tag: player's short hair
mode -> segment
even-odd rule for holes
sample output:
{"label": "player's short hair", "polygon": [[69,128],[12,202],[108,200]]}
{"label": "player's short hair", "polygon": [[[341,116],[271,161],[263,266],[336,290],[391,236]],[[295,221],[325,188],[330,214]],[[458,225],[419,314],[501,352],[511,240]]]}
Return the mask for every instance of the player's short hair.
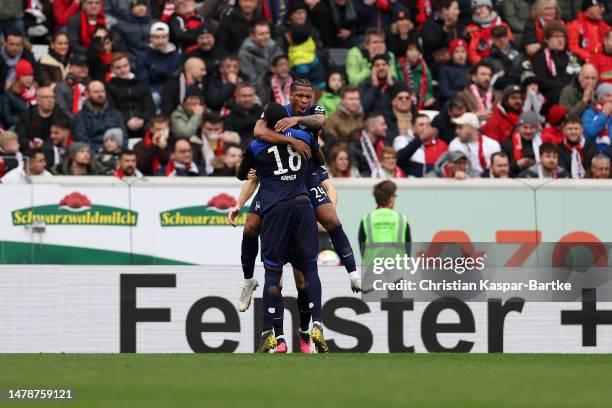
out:
{"label": "player's short hair", "polygon": [[414,126],[419,118],[427,118],[431,123],[431,121],[428,115],[421,113],[417,113],[419,114],[414,115],[412,119],[412,125]]}
{"label": "player's short hair", "polygon": [[392,197],[396,194],[397,186],[395,183],[389,180],[386,180],[379,183],[374,186],[373,194],[377,205],[382,206],[388,205]]}
{"label": "player's short hair", "polygon": [[264,109],[264,117],[268,128],[274,129],[278,121],[289,116],[286,110],[282,105],[275,102],[271,102],[266,105]]}
{"label": "player's short hair", "polygon": [[367,127],[374,119],[382,116],[383,118],[384,116],[383,114],[379,112],[373,111],[374,112],[369,112],[365,115],[364,120],[364,127]]}
{"label": "player's short hair", "polygon": [[250,34],[254,34],[255,30],[256,27],[261,26],[267,26],[269,29],[270,25],[266,19],[264,18],[260,18],[258,19],[257,19],[251,24],[249,28],[249,32]]}
{"label": "player's short hair", "polygon": [[499,151],[500,152],[495,152],[495,153],[491,155],[491,164],[493,164],[496,157],[504,158],[509,159],[508,155],[506,153]]}
{"label": "player's short hair", "polygon": [[541,157],[544,153],[551,153],[558,154],[558,150],[556,145],[550,142],[545,142],[541,144],[539,148],[539,153]]}
{"label": "player's short hair", "polygon": [[345,85],[341,88],[340,93],[340,97],[343,98],[348,93],[350,93],[359,92],[359,88],[355,86],[351,85]]}
{"label": "player's short hair", "polygon": [[215,112],[210,111],[205,114],[201,124],[203,124],[207,122],[212,124],[215,125],[223,122],[223,120],[219,114]]}
{"label": "player's short hair", "polygon": [[294,93],[298,86],[299,87],[305,87],[309,88],[314,89],[313,85],[309,80],[301,78],[300,78],[293,80],[293,81],[290,86],[290,93]]}
{"label": "player's short hair", "polygon": [[166,116],[162,114],[156,114],[151,118],[149,126],[152,127],[154,124],[159,123],[169,123],[170,121],[170,119]]}
{"label": "player's short hair", "polygon": [[546,24],[543,31],[543,35],[545,40],[552,38],[554,34],[559,32],[561,33],[567,38],[568,33],[565,24],[562,23],[558,21],[550,21],[552,22]]}
{"label": "player's short hair", "polygon": [[575,115],[571,115],[573,116],[568,116],[563,122],[563,127],[570,124],[579,124],[582,128],[583,124],[581,118]]}
{"label": "player's short hair", "polygon": [[57,115],[52,118],[51,127],[55,127],[67,130],[70,130],[72,125],[71,120],[67,115]]}
{"label": "player's short hair", "polygon": [[111,58],[111,66],[116,62],[122,59],[128,59],[128,63],[129,61],[129,56],[127,53],[123,52],[113,52]]}
{"label": "player's short hair", "polygon": [[365,34],[365,42],[368,42],[370,39],[370,37],[375,36],[385,38],[385,33],[382,29],[375,27],[368,29]]}
{"label": "player's short hair", "polygon": [[130,149],[126,149],[121,152],[120,157],[121,159],[124,156],[136,156],[136,155],[135,151]]}
{"label": "player's short hair", "polygon": [[470,74],[471,76],[476,75],[479,69],[483,67],[488,69],[492,72],[494,71],[492,66],[488,63],[484,61],[479,62],[479,63],[472,67]]}

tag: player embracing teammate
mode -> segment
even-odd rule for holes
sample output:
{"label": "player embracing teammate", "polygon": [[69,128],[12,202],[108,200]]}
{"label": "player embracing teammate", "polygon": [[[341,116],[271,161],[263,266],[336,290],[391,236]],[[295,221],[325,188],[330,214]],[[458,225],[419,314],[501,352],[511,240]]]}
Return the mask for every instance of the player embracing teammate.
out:
{"label": "player embracing teammate", "polygon": [[[269,104],[254,130],[256,140],[248,146],[238,177],[245,180],[250,169],[257,169],[257,176],[250,176],[243,186],[237,205],[229,214],[232,224],[244,204],[256,190],[258,180],[261,184],[257,195],[253,200],[244,228],[242,247],[242,263],[245,282],[241,292],[239,310],[244,311],[249,307],[252,295],[259,283],[252,277],[258,250],[258,237],[261,231],[262,252],[266,275],[266,283],[264,287],[264,331],[259,351],[267,351],[276,345],[276,352],[287,352],[282,329],[283,313],[280,273],[272,274],[276,270],[282,273],[282,264],[292,262],[298,293],[298,305],[300,312],[300,344],[302,352],[310,352],[310,337],[319,353],[327,351],[320,322],[320,292],[315,289],[321,285],[315,268],[318,251],[316,220],[327,230],[336,251],[341,257],[349,275],[352,291],[361,290],[361,283],[350,244],[343,229],[329,195],[335,200],[335,192],[323,165],[323,156],[317,144],[318,133],[325,120],[323,108],[311,104],[313,91],[309,81],[295,80],[291,88],[290,104],[280,109],[278,104]],[[304,188],[309,202],[307,213],[312,216],[315,207],[314,235],[309,236],[309,230],[302,231],[303,225],[278,209],[290,206],[295,208],[295,197],[301,196]],[[270,296],[270,288],[276,300],[276,306],[269,308],[266,302],[266,296]],[[310,261],[296,256],[305,250],[315,253]],[[266,254],[271,247],[275,247],[276,260],[270,259]],[[275,336],[271,334],[269,318],[270,309],[274,309],[272,320]],[[270,236],[265,234],[277,229],[283,231],[288,230],[288,236],[275,232]],[[308,329],[312,312],[313,328],[309,336]],[[279,207],[275,212],[271,207]],[[289,252],[284,254],[287,246]]]}

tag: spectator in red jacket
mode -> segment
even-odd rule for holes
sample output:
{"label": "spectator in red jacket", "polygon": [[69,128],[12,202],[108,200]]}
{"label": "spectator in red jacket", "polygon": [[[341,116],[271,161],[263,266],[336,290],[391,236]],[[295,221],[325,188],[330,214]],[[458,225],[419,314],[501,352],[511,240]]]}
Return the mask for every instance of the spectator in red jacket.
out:
{"label": "spectator in red jacket", "polygon": [[494,109],[492,115],[482,128],[483,133],[501,143],[510,137],[512,130],[516,125],[522,110],[524,97],[522,89],[516,85],[509,85],[504,89],[501,101]]}
{"label": "spectator in red jacket", "polygon": [[466,31],[470,38],[469,51],[469,59],[472,64],[478,64],[483,58],[488,56],[491,48],[491,32],[494,27],[502,25],[507,27],[510,39],[512,42],[512,33],[510,28],[501,18],[493,8],[491,0],[476,0],[472,2],[473,8],[473,14],[472,19],[474,23],[467,26]]}
{"label": "spectator in red jacket", "polygon": [[599,74],[599,82],[603,82],[612,83],[612,30],[609,30],[604,39],[604,43],[602,51],[600,53],[593,55],[591,61],[596,68]]}
{"label": "spectator in red jacket", "polygon": [[547,124],[544,128],[542,132],[542,141],[551,143],[556,144],[562,143],[564,137],[560,127],[562,123],[568,115],[568,109],[561,105],[553,105],[549,110],[546,116],[547,120]]}
{"label": "spectator in red jacket", "polygon": [[73,15],[74,15],[79,11],[81,0],[54,0],[52,4],[55,24],[55,30],[58,30],[66,26]]}
{"label": "spectator in red jacket", "polygon": [[579,57],[584,61],[590,61],[594,56],[602,51],[604,38],[608,31],[610,31],[610,26],[603,20],[603,16],[605,9],[605,2],[602,0],[583,0],[582,5],[582,10],[575,19],[567,25],[568,31],[568,36],[569,50]]}

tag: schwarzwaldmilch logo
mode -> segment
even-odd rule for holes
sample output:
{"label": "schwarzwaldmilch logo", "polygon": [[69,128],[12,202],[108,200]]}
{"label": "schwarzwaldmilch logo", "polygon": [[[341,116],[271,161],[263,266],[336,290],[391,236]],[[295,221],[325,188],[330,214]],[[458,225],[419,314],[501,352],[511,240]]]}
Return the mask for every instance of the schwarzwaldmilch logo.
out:
{"label": "schwarzwaldmilch logo", "polygon": [[[211,198],[205,205],[179,208],[166,211],[160,213],[160,221],[162,227],[180,227],[203,226],[230,226],[229,222],[227,218],[227,214],[237,203],[236,199],[227,193],[221,193]],[[244,225],[250,207],[246,206],[241,209],[236,219],[237,225]]]}
{"label": "schwarzwaldmilch logo", "polygon": [[14,226],[25,225],[29,225],[36,221],[41,221],[48,225],[93,225],[116,226],[135,226],[137,223],[138,213],[127,209],[102,205],[94,205],[87,196],[78,192],[72,192],[61,199],[59,204],[37,206],[29,208],[19,209],[12,211],[12,222]]}

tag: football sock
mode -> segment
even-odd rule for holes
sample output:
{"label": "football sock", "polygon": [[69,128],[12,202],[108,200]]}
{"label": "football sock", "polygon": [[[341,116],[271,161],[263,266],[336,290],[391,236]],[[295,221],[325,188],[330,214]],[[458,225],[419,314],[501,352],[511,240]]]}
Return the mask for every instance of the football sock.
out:
{"label": "football sock", "polygon": [[348,273],[356,271],[356,263],[354,255],[348,238],[341,225],[340,226],[328,232],[334,249],[339,256]]}
{"label": "football sock", "polygon": [[307,290],[298,288],[297,302],[299,311],[300,323],[300,331],[308,333],[309,326],[310,324],[311,314],[309,306],[309,300]]}
{"label": "football sock", "polygon": [[262,330],[265,332],[273,329],[273,323],[280,291],[280,273],[277,271],[273,271],[266,269],[265,274],[265,281],[263,293],[263,302],[264,306],[263,315],[263,325]]}
{"label": "football sock", "polygon": [[259,240],[258,236],[252,237],[245,235],[243,235],[241,247],[241,260],[243,272],[244,279],[251,279],[253,278],[255,263],[259,248]]}
{"label": "football sock", "polygon": [[273,321],[274,333],[277,338],[284,337],[283,327],[284,317],[284,306],[282,294],[282,290],[279,290],[279,296],[278,294],[275,310]]}
{"label": "football sock", "polygon": [[322,292],[320,279],[318,273],[316,262],[312,262],[304,265],[301,269],[303,271],[307,285],[307,291],[310,310],[313,321],[321,321],[321,300]]}

